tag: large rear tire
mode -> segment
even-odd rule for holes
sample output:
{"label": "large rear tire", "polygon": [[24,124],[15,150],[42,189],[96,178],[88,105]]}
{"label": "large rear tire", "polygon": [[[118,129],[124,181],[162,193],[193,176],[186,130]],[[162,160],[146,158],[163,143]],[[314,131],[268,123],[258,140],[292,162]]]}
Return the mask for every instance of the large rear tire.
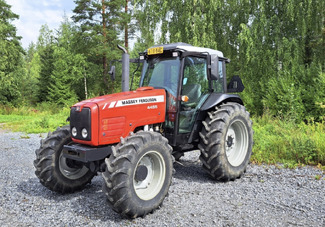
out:
{"label": "large rear tire", "polygon": [[110,157],[105,160],[107,168],[103,174],[104,180],[104,190],[109,202],[112,206],[113,210],[129,218],[134,218],[144,216],[158,208],[163,202],[168,192],[171,183],[173,168],[172,148],[168,145],[168,141],[161,134],[154,132],[139,132],[128,137],[115,147]]}
{"label": "large rear tire", "polygon": [[35,151],[36,155],[36,160],[34,161],[34,165],[36,169],[35,174],[39,179],[41,184],[53,191],[61,193],[68,193],[76,191],[83,189],[86,184],[90,183],[95,174],[88,169],[83,163],[75,161],[70,159],[66,159],[62,154],[63,146],[72,143],[69,126],[64,126],[66,127],[58,128],[54,133],[49,133],[46,139],[41,140],[41,144],[40,148]]}
{"label": "large rear tire", "polygon": [[226,181],[233,180],[240,177],[245,172],[252,152],[253,138],[252,122],[249,117],[249,113],[245,109],[245,107],[237,103],[232,103],[230,102],[217,107],[215,111],[209,112],[205,121],[203,121],[203,128],[200,134],[201,139],[200,141],[199,148],[201,152],[200,159],[203,164],[203,168],[216,180]]}

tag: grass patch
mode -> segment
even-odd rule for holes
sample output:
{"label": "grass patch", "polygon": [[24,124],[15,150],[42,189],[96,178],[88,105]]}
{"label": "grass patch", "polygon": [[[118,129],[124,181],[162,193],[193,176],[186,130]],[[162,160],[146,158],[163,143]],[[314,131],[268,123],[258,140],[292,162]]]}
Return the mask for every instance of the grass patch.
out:
{"label": "grass patch", "polygon": [[70,108],[66,107],[65,108],[54,106],[49,106],[45,109],[44,105],[33,108],[29,108],[25,107],[17,108],[11,108],[13,109],[2,107],[0,105],[0,123],[3,125],[0,127],[16,132],[18,131],[28,133],[42,133],[50,131],[54,131],[58,126],[63,126],[69,124],[66,121],[67,117],[69,116]]}
{"label": "grass patch", "polygon": [[310,123],[308,124],[304,123],[296,124],[293,122],[280,120],[266,116],[253,119],[254,124],[253,128],[255,132],[254,137],[255,143],[253,149],[252,161],[256,163],[265,163],[270,164],[283,163],[285,167],[294,168],[298,166],[309,165],[314,165],[324,169],[325,161],[325,126],[324,122],[320,123]]}

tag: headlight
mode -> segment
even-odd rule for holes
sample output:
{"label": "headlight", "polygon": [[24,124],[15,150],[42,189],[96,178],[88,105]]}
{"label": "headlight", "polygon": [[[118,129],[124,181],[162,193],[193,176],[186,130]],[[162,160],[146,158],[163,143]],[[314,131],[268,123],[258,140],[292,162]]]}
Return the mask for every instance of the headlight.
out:
{"label": "headlight", "polygon": [[88,134],[88,132],[86,128],[83,128],[81,133],[83,138],[87,138]]}
{"label": "headlight", "polygon": [[76,137],[77,135],[77,131],[76,127],[73,127],[71,132],[73,137]]}

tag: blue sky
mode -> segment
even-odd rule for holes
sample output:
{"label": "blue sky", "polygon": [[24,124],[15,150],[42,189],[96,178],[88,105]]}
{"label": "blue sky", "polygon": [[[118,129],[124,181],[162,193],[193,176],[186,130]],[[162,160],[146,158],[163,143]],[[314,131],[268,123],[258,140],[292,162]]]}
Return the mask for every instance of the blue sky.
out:
{"label": "blue sky", "polygon": [[64,13],[68,17],[72,16],[72,11],[75,7],[75,4],[73,0],[5,0],[8,4],[12,6],[11,9],[12,11],[20,16],[19,20],[12,21],[17,29],[17,34],[22,37],[21,43],[24,48],[27,48],[30,43],[32,42],[36,43],[39,33],[40,27],[46,23],[50,29],[57,29],[63,19]]}

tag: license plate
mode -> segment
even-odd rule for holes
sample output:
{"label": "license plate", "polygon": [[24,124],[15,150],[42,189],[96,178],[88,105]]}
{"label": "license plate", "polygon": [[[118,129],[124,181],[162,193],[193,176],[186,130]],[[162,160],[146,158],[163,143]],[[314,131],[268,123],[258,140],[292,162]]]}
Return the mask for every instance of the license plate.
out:
{"label": "license plate", "polygon": [[149,48],[148,51],[148,55],[162,54],[163,52],[163,47],[152,47],[154,48]]}

